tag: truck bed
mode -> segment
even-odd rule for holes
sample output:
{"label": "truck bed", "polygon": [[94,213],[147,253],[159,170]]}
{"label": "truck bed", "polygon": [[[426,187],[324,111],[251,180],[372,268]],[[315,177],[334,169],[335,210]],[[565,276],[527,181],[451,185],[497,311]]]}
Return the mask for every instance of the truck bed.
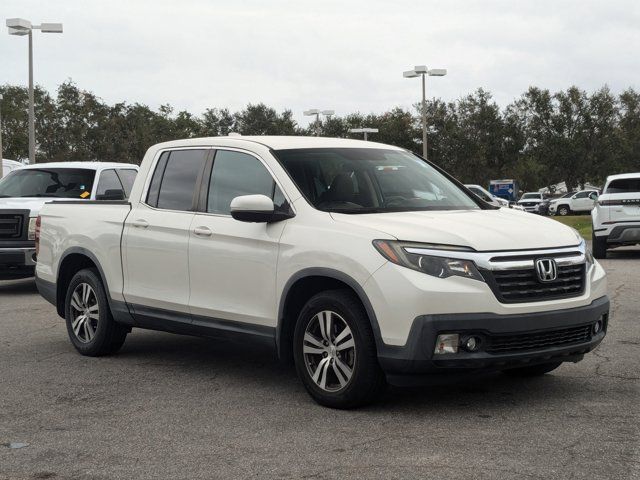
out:
{"label": "truck bed", "polygon": [[65,201],[55,201],[45,205],[40,212],[41,228],[40,247],[37,260],[36,273],[39,278],[47,282],[56,283],[59,269],[63,262],[71,260],[73,254],[82,253],[93,259],[103,269],[102,276],[110,282],[107,289],[113,299],[122,300],[123,280],[121,249],[121,241],[124,223],[131,210],[131,204],[127,201],[87,201],[83,202]]}

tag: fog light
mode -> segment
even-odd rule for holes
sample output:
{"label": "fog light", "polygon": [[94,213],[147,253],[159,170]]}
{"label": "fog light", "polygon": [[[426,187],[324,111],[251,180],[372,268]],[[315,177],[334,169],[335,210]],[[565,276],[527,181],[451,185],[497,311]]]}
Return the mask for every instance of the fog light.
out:
{"label": "fog light", "polygon": [[459,338],[459,334],[442,334],[437,337],[434,354],[458,353]]}
{"label": "fog light", "polygon": [[473,352],[477,350],[479,346],[480,342],[478,338],[472,336],[467,339],[465,343],[465,349],[470,352]]}
{"label": "fog light", "polygon": [[593,333],[594,335],[599,333],[602,330],[603,324],[601,320],[598,320],[593,326]]}

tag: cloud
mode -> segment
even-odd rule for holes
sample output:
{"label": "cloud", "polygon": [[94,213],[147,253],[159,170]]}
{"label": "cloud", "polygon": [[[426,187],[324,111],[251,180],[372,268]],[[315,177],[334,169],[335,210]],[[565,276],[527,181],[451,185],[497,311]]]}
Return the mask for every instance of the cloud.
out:
{"label": "cloud", "polygon": [[[250,102],[264,102],[279,109],[290,108],[301,123],[306,123],[301,111],[307,108],[334,108],[337,113],[382,111],[397,105],[408,107],[420,97],[419,81],[402,79],[402,71],[420,63],[449,69],[446,77],[429,79],[428,95],[453,100],[480,87],[490,90],[500,104],[505,105],[531,85],[558,90],[574,84],[591,91],[607,83],[615,92],[639,86],[640,4],[634,1],[541,1],[519,2],[497,0],[473,1],[382,1],[378,0],[332,1],[281,0],[277,1],[132,0],[88,1],[3,0],[4,17],[20,16],[34,21],[64,22],[64,35],[34,34],[36,82],[51,90],[69,78],[108,101],[142,102],[155,108],[164,102],[197,113],[209,107],[240,108]],[[0,36],[1,83],[26,84],[27,75],[26,38]]]}

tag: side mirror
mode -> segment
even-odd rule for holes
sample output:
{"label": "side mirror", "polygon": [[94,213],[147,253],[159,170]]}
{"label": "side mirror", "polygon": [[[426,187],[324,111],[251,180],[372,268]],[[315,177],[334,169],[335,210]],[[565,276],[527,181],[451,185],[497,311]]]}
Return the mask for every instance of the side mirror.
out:
{"label": "side mirror", "polygon": [[294,215],[288,211],[276,211],[273,201],[267,196],[260,194],[254,195],[247,195],[235,197],[230,204],[231,216],[238,221],[258,223],[269,223],[284,220]]}
{"label": "side mirror", "polygon": [[105,193],[100,195],[96,195],[96,200],[110,200],[114,201],[119,200],[124,200],[126,199],[124,191],[121,189],[109,189],[105,191]]}

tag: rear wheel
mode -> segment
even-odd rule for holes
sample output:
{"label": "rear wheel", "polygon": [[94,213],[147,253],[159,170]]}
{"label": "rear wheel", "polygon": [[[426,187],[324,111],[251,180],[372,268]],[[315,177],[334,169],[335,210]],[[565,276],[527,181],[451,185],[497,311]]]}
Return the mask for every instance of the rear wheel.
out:
{"label": "rear wheel", "polygon": [[597,259],[605,259],[607,251],[607,236],[596,236],[595,233],[592,233],[592,250],[593,256]]}
{"label": "rear wheel", "polygon": [[300,313],[294,335],[294,358],[297,372],[309,394],[320,404],[328,407],[345,409],[357,407],[374,401],[385,387],[385,377],[378,363],[374,337],[367,315],[358,299],[347,290],[334,290],[317,294],[309,300]]}
{"label": "rear wheel", "polygon": [[556,369],[560,366],[562,362],[555,362],[551,363],[546,363],[542,364],[516,368],[505,370],[502,372],[510,376],[519,377],[527,377],[540,376],[550,372]]}
{"label": "rear wheel", "polygon": [[83,355],[90,356],[99,356],[113,353],[120,349],[124,342],[128,332],[127,328],[115,322],[110,311],[105,291],[98,273],[93,269],[84,269],[75,274],[68,287],[65,299],[65,318],[69,337],[76,350]]}
{"label": "rear wheel", "polygon": [[565,205],[560,205],[557,210],[557,214],[561,216],[565,216],[569,215],[571,211],[569,207]]}

